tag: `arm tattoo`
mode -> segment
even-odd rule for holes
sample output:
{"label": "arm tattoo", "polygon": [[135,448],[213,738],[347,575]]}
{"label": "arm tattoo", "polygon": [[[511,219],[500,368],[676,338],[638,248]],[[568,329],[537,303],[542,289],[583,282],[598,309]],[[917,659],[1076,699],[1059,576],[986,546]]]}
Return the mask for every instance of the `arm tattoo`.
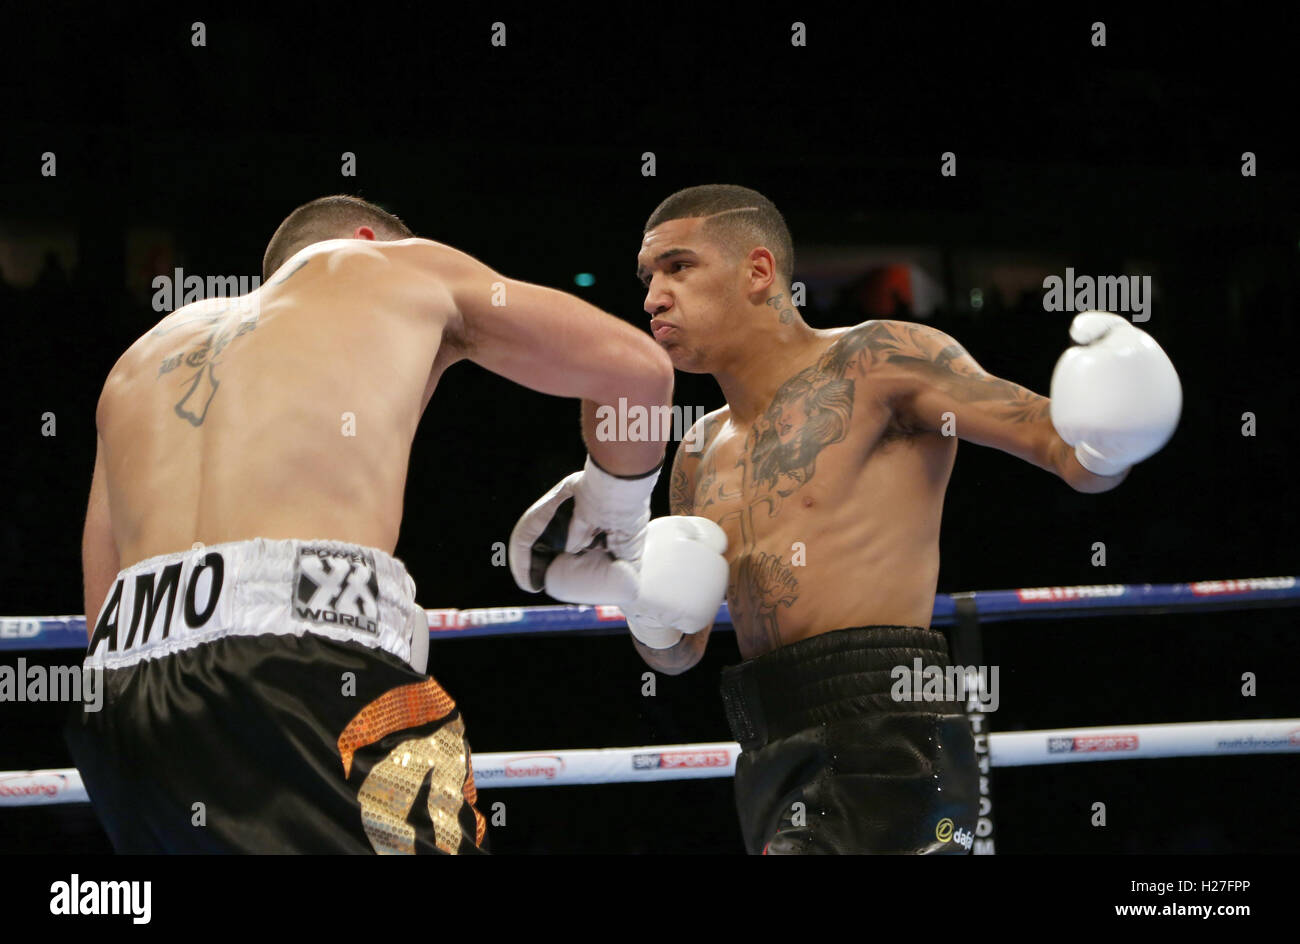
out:
{"label": "arm tattoo", "polygon": [[1013,423],[1039,422],[1048,416],[1049,400],[1011,382],[994,377],[983,371],[959,344],[951,342],[935,353],[935,338],[917,326],[909,323],[868,322],[849,333],[842,341],[861,331],[867,336],[871,363],[885,363],[909,368],[960,402],[994,404],[993,411],[996,416]]}
{"label": "arm tattoo", "polygon": [[1050,401],[1045,397],[1036,394],[1016,384],[987,375],[968,379],[960,386],[951,391],[955,397],[963,402],[989,402],[995,404],[994,413],[1000,418],[1012,423],[1030,423],[1042,421],[1048,417],[1050,412]]}
{"label": "arm tattoo", "polygon": [[715,503],[715,497],[711,494],[715,483],[717,470],[716,457],[712,456],[701,466],[700,479],[695,492],[695,497],[699,502],[700,511]]}
{"label": "arm tattoo", "polygon": [[692,503],[689,485],[689,481],[684,469],[684,463],[679,453],[672,470],[670,489],[670,505],[671,513],[675,515],[690,515],[692,510]]}
{"label": "arm tattoo", "polygon": [[983,371],[960,345],[954,343],[946,346],[926,362],[918,362],[916,366],[957,401],[964,403],[993,403],[993,412],[998,418],[1014,423],[1038,422],[1046,418],[1049,412],[1049,400],[1019,385],[993,376]]}

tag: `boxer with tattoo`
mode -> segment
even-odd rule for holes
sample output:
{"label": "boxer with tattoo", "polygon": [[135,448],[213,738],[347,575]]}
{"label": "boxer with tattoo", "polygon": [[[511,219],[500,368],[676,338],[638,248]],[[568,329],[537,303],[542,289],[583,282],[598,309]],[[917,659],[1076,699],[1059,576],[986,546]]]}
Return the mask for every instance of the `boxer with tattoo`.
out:
{"label": "boxer with tattoo", "polygon": [[[119,852],[478,853],[487,849],[464,718],[452,697],[427,673],[429,626],[412,577],[394,553],[403,516],[412,441],[422,415],[450,366],[465,359],[532,390],[580,400],[590,468],[570,481],[566,506],[606,551],[580,559],[584,576],[608,586],[635,585],[654,483],[665,453],[662,439],[612,443],[596,436],[596,413],[617,403],[662,410],[671,399],[672,368],[663,351],[637,329],[566,293],[512,279],[448,245],[416,237],[400,219],[362,199],[340,194],[314,200],[289,213],[267,244],[263,284],[248,296],[192,300],[142,335],[115,363],[97,404],[98,444],[83,539],[85,609],[90,635],[85,665],[104,672],[105,709],[75,713],[66,736],[96,811]],[[435,482],[417,475],[410,494],[420,501],[446,501]],[[460,452],[470,463],[477,445],[465,441]]]}
{"label": "boxer with tattoo", "polygon": [[[953,338],[921,324],[882,320],[827,330],[809,328],[791,302],[793,245],[782,215],[765,196],[743,187],[716,185],[681,190],[661,203],[646,223],[637,263],[651,330],[678,370],[714,375],[727,405],[701,419],[676,456],[670,480],[672,512],[716,522],[725,536],[726,594],[743,663],[724,672],[722,694],[732,732],[743,748],[734,783],[743,838],[750,853],[964,853],[970,846],[956,838],[975,827],[978,787],[972,736],[960,702],[897,702],[890,696],[894,666],[950,666],[945,638],[929,628],[938,578],[941,513],[959,439],[1000,449],[1058,476],[1078,492],[1103,492],[1120,485],[1132,464],[1156,452],[1172,434],[1182,400],[1177,375],[1155,341],[1120,317],[1095,311],[1077,316],[1070,330],[1076,345],[1060,359],[1050,399],[988,374]],[[634,623],[635,645],[650,667],[676,675],[699,662],[710,630],[639,633]]]}

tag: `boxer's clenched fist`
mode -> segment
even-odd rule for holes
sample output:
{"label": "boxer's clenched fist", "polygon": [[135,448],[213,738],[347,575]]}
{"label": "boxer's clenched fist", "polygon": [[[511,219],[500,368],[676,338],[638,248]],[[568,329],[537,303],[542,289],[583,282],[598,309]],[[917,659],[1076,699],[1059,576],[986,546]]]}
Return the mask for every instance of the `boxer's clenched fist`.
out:
{"label": "boxer's clenched fist", "polygon": [[659,475],[659,467],[639,477],[625,478],[605,472],[588,457],[584,469],[565,478],[525,512],[512,531],[508,554],[512,574],[520,588],[530,592],[545,591],[555,599],[573,603],[622,605],[632,602],[638,594],[638,577],[650,513],[650,498]]}
{"label": "boxer's clenched fist", "polygon": [[631,604],[621,606],[633,636],[650,649],[664,649],[675,645],[682,637],[702,631],[714,622],[726,590],[729,569],[724,556],[728,543],[724,531],[710,519],[692,516],[669,516],[649,521],[641,568],[639,594]]}
{"label": "boxer's clenched fist", "polygon": [[1066,350],[1058,361],[1051,381],[1050,410],[1053,426],[1064,441],[1075,448],[1076,458],[1085,469],[1100,476],[1115,476],[1161,449],[1171,436],[1180,416],[1182,398],[1180,380],[1169,358],[1151,336],[1116,314],[1093,311],[1076,315],[1069,331],[1076,345]]}

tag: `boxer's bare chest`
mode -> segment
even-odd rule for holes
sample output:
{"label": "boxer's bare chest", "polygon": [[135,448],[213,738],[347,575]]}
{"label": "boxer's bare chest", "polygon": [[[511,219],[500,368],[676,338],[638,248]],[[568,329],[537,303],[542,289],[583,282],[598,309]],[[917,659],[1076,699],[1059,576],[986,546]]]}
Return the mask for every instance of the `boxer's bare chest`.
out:
{"label": "boxer's bare chest", "polygon": [[819,541],[820,536],[865,513],[873,498],[862,486],[864,465],[881,445],[906,434],[895,426],[870,373],[875,336],[870,323],[839,334],[808,366],[794,369],[759,415],[751,422],[737,424],[726,409],[706,419],[699,441],[704,445],[692,478],[693,492],[682,504],[718,523],[726,531],[731,575],[728,596],[737,632],[761,641],[763,649],[779,644],[781,611],[790,609],[820,580],[835,580],[838,575],[811,572],[800,559],[800,548]]}
{"label": "boxer's bare chest", "polygon": [[707,516],[734,533],[733,551],[742,551],[760,541],[772,524],[796,514],[805,522],[810,515],[832,517],[843,512],[864,461],[876,444],[899,433],[891,428],[889,413],[872,394],[869,368],[869,332],[862,325],[835,338],[810,365],[794,371],[778,388],[771,401],[751,423],[737,423],[726,409],[706,419],[700,440],[703,446],[693,477],[694,488],[689,503],[695,514]]}

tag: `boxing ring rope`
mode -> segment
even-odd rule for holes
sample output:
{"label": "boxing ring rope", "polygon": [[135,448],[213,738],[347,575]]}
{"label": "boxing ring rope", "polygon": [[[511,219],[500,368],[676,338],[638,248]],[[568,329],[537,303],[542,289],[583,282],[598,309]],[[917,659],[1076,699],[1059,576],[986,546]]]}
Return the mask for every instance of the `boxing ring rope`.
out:
{"label": "boxing ring rope", "polygon": [[[992,767],[1002,767],[1069,762],[1223,754],[1300,753],[1300,719],[1154,724],[988,734]],[[739,746],[736,742],[707,743],[623,748],[520,752],[475,752],[472,756],[475,784],[480,790],[532,786],[563,786],[733,777]],[[75,768],[0,772],[0,807],[89,802],[79,774]]]}
{"label": "boxing ring rope", "polygon": [[[1126,613],[1158,614],[1170,612],[1300,606],[1300,583],[1296,577],[1270,577],[1169,584],[1125,584],[1035,588],[936,595],[931,625],[937,627],[956,625],[960,606],[972,606],[981,622],[1042,619],[1070,616],[1120,615]],[[545,605],[509,607],[427,609],[432,640],[581,631],[587,634],[617,634],[627,629],[621,613],[616,606]],[[85,649],[87,638],[85,619],[80,616],[0,618],[0,650]],[[715,630],[730,629],[731,621],[725,602],[719,609]]]}
{"label": "boxing ring rope", "polygon": [[[1148,614],[1300,605],[1300,584],[1294,576],[1151,585],[1105,585],[1016,589],[936,596],[932,626],[954,626],[971,617],[987,622],[1138,613]],[[1300,718],[1097,727],[981,734],[992,767],[1123,759],[1300,752]],[[713,743],[601,749],[474,753],[473,768],[479,789],[732,777],[739,746],[734,742]],[[627,628],[616,606],[546,605],[542,606],[427,610],[432,640],[543,633],[615,634]],[[0,807],[88,802],[84,787],[75,768],[30,771],[0,771]],[[0,618],[0,651],[46,649],[85,649],[87,635],[81,616]],[[716,629],[731,628],[726,604],[720,607]]]}

